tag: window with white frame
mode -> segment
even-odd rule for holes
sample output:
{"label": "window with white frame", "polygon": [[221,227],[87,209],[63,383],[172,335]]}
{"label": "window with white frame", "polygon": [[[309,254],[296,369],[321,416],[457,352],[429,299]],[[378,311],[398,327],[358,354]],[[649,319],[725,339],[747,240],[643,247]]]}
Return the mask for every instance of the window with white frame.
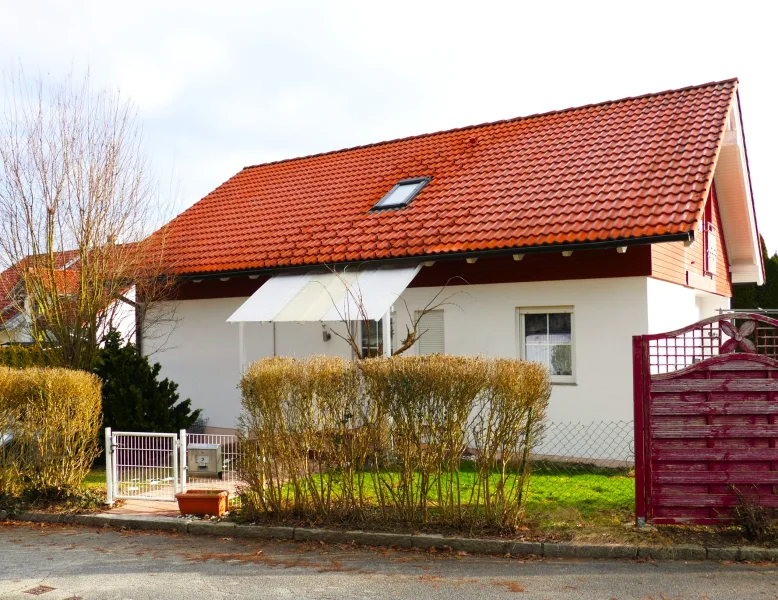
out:
{"label": "window with white frame", "polygon": [[572,307],[550,307],[546,308],[518,308],[518,324],[519,354],[521,358],[547,365],[553,383],[571,383],[575,382],[574,359],[574,315]]}
{"label": "window with white frame", "polygon": [[444,310],[432,310],[422,314],[421,310],[416,312],[416,318],[418,321],[418,330],[420,337],[418,340],[417,345],[419,355],[436,354],[443,354],[445,350],[444,339]]}
{"label": "window with white frame", "polygon": [[363,358],[375,357],[383,354],[383,320],[365,320],[360,322],[361,353]]}

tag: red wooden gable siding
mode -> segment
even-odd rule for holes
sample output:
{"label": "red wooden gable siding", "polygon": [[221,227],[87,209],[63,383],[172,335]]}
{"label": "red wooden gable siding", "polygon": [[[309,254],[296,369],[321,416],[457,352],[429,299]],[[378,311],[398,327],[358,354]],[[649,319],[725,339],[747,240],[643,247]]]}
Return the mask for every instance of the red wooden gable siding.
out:
{"label": "red wooden gable siding", "polygon": [[757,315],[737,318],[737,326],[731,325],[733,317],[728,315],[711,318],[675,333],[635,337],[636,510],[638,518],[644,517],[651,523],[686,523],[709,524],[730,522],[734,517],[732,509],[739,503],[738,493],[767,508],[778,508],[778,359],[778,321]]}
{"label": "red wooden gable siding", "polygon": [[[695,241],[692,245],[687,247],[683,242],[673,242],[656,244],[651,247],[651,275],[658,279],[681,285],[687,285],[687,271],[691,271],[697,275],[704,276],[704,234],[699,223],[695,231]],[[731,278],[719,208],[714,186],[712,186],[707,201],[711,206],[712,223],[717,233],[716,272],[712,277],[714,293],[728,297],[732,297],[732,287]]]}

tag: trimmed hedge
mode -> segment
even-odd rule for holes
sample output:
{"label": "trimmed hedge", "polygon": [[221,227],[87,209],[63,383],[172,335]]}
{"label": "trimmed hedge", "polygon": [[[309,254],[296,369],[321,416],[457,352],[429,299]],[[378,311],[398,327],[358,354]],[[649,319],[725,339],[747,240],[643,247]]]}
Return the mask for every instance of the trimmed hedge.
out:
{"label": "trimmed hedge", "polygon": [[[541,365],[517,360],[433,355],[369,359],[357,362],[334,357],[317,356],[302,360],[280,357],[264,359],[251,365],[241,381],[243,411],[239,423],[245,461],[238,467],[246,487],[243,506],[249,517],[291,514],[320,521],[361,520],[401,521],[406,523],[435,521],[459,527],[476,525],[514,529],[523,517],[530,466],[529,453],[539,435],[551,390],[547,370]],[[465,459],[475,480],[466,490],[460,483],[460,470]]]}
{"label": "trimmed hedge", "polygon": [[0,366],[0,494],[12,495],[22,493],[44,496],[54,496],[80,485],[98,454],[98,436],[101,423],[101,387],[98,377],[85,372],[57,368],[45,369],[41,368],[15,369]]}

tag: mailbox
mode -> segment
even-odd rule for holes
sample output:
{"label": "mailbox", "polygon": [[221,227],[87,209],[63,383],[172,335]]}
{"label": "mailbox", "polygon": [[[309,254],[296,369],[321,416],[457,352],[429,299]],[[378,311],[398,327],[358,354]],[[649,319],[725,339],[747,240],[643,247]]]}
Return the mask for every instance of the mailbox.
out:
{"label": "mailbox", "polygon": [[223,471],[223,460],[220,444],[189,444],[187,448],[187,466],[190,477],[198,477],[221,478]]}

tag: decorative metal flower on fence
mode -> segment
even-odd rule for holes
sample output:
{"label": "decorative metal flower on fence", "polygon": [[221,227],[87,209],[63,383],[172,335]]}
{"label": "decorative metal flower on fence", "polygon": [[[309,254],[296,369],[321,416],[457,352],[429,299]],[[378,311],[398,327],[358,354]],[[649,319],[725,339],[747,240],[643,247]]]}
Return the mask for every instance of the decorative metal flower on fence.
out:
{"label": "decorative metal flower on fence", "polygon": [[725,343],[721,345],[720,352],[722,354],[732,353],[738,350],[747,353],[756,353],[756,347],[753,341],[747,338],[754,332],[757,324],[753,321],[746,321],[741,324],[739,328],[732,322],[721,320],[720,327],[723,333],[730,338]]}

